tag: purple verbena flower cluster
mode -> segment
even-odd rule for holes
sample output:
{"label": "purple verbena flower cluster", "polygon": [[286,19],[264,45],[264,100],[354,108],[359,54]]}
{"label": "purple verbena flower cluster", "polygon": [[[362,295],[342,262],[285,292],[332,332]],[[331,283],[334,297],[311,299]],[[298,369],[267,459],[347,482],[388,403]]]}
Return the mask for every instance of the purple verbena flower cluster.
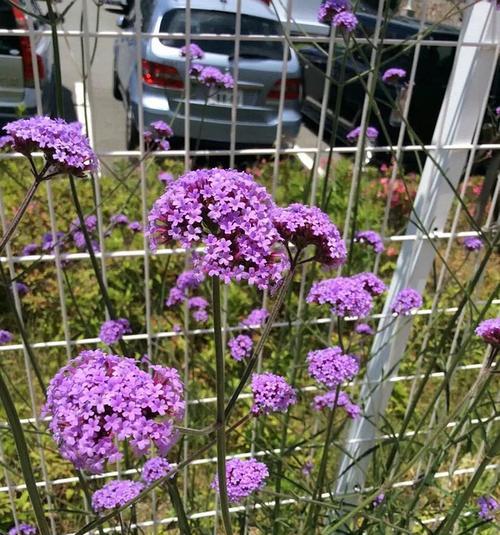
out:
{"label": "purple verbena flower cluster", "polygon": [[382,491],[382,493],[378,494],[372,502],[372,507],[375,508],[376,508],[382,504],[385,499],[385,495]]}
{"label": "purple verbena flower cluster", "polygon": [[500,317],[496,318],[493,318],[482,321],[476,328],[475,333],[479,336],[486,342],[494,347],[500,347]]}
{"label": "purple verbena flower cluster", "polygon": [[170,149],[170,144],[167,139],[173,136],[173,130],[168,124],[161,120],[158,120],[151,123],[149,129],[144,131],[144,141],[148,150],[161,150],[166,151]]}
{"label": "purple verbena flower cluster", "polygon": [[97,512],[116,508],[124,505],[129,501],[137,497],[144,488],[143,483],[126,480],[114,480],[109,482],[100,489],[94,492],[92,496],[92,508]]}
{"label": "purple verbena flower cluster", "polygon": [[21,153],[30,158],[33,152],[43,152],[46,162],[46,169],[42,178],[47,178],[56,174],[68,173],[77,176],[83,176],[98,169],[97,159],[89,144],[88,139],[82,133],[80,123],[68,123],[62,119],[53,119],[42,116],[32,117],[32,118],[16,120],[5,125],[3,129],[10,137],[8,143],[12,149]]}
{"label": "purple verbena flower cluster", "polygon": [[[371,125],[366,128],[366,136],[370,141],[375,142],[378,137],[379,133],[377,129]],[[346,137],[348,141],[352,142],[356,142],[360,136],[361,132],[361,127],[359,126],[349,132]]]}
{"label": "purple verbena flower cluster", "polygon": [[55,233],[55,242],[52,232],[45,233],[42,237],[42,241],[41,245],[42,251],[46,252],[50,252],[55,248],[56,244],[61,245],[65,236],[65,232],[59,231]]}
{"label": "purple verbena flower cluster", "polygon": [[295,404],[297,400],[296,392],[286,381],[283,377],[270,373],[264,373],[260,374],[253,374],[251,384],[251,388],[253,396],[253,405],[251,411],[254,415],[268,414],[274,412],[286,412],[290,405]]}
{"label": "purple verbena flower cluster", "polygon": [[180,55],[183,57],[187,56],[189,50],[189,55],[190,59],[201,59],[203,58],[205,54],[201,47],[198,45],[194,43],[190,43],[188,47],[187,45],[181,47],[180,51]]}
{"label": "purple verbena flower cluster", "polygon": [[165,458],[159,457],[154,457],[145,462],[142,469],[142,480],[148,485],[152,484],[153,482],[166,476],[170,472],[172,468],[169,462]]}
{"label": "purple verbena flower cluster", "polygon": [[361,414],[361,410],[359,406],[351,402],[348,394],[342,391],[337,392],[336,389],[314,397],[313,403],[313,407],[316,411],[320,411],[326,408],[333,409],[337,407],[343,408],[349,417],[353,419],[357,418]]}
{"label": "purple verbena flower cluster", "polygon": [[195,269],[207,275],[220,277],[224,282],[245,280],[263,289],[281,280],[288,263],[283,250],[282,240],[274,226],[271,217],[274,206],[273,201],[264,188],[255,183],[251,175],[233,170],[214,169],[208,170],[201,169],[187,173],[172,183],[155,203],[149,215],[149,234],[153,250],[160,243],[170,243],[178,241],[186,248],[190,248],[202,242],[205,247],[204,252],[194,258]]}
{"label": "purple verbena flower cluster", "polygon": [[195,321],[202,323],[206,322],[208,319],[208,314],[207,309],[209,305],[208,301],[202,297],[198,296],[188,298],[187,304],[189,309],[193,310],[192,315]]}
{"label": "purple verbena flower cluster", "polygon": [[389,68],[383,73],[382,78],[383,82],[390,84],[398,83],[406,77],[407,73],[405,69],[399,68]]}
{"label": "purple verbena flower cluster", "polygon": [[309,293],[306,299],[308,303],[329,304],[331,308],[332,313],[340,317],[365,317],[371,311],[373,304],[373,296],[381,294],[385,289],[385,285],[374,274],[368,273],[364,273],[348,277],[340,277],[320,281],[313,284]]}
{"label": "purple verbena flower cluster", "polygon": [[174,179],[173,175],[171,173],[167,172],[160,172],[157,177],[159,181],[166,185],[173,181]]}
{"label": "purple verbena flower cluster", "polygon": [[254,327],[262,327],[266,321],[269,316],[269,312],[266,309],[262,308],[260,309],[256,309],[252,310],[246,318],[240,322],[241,325],[249,328]]}
{"label": "purple verbena flower cluster", "polygon": [[8,534],[9,535],[37,535],[38,531],[38,529],[34,526],[26,523],[22,523],[17,526],[18,527],[15,526],[9,529]]}
{"label": "purple verbena flower cluster", "polygon": [[355,237],[355,241],[363,244],[365,243],[370,246],[371,246],[375,253],[379,254],[384,251],[384,246],[383,241],[381,237],[377,232],[370,230],[360,231],[356,232]]}
{"label": "purple verbena flower cluster", "polygon": [[22,251],[22,256],[27,256],[32,255],[38,251],[40,247],[38,244],[34,243],[30,243],[25,246],[24,247]]}
{"label": "purple verbena flower cluster", "polygon": [[318,12],[318,20],[323,23],[331,25],[350,32],[354,30],[358,23],[357,17],[351,12],[352,8],[351,4],[349,0],[324,0],[321,5]]}
{"label": "purple verbena flower cluster", "polygon": [[354,330],[357,334],[364,335],[372,335],[374,331],[373,330],[373,329],[369,324],[365,323],[360,323],[356,325]]}
{"label": "purple verbena flower cluster", "polygon": [[234,87],[234,78],[228,73],[224,73],[216,67],[210,66],[204,66],[197,64],[193,64],[190,68],[190,75],[197,79],[199,83],[209,88],[214,88],[219,89],[223,88],[230,89]]}
{"label": "purple verbena flower cluster", "polygon": [[500,509],[500,505],[494,497],[485,495],[477,498],[477,504],[479,508],[478,516],[482,519],[488,521],[495,519],[495,513]]}
{"label": "purple verbena flower cluster", "polygon": [[142,230],[142,224],[138,221],[132,221],[128,224],[127,228],[133,232],[141,232]]}
{"label": "purple verbena flower cluster", "polygon": [[181,273],[176,280],[175,286],[171,288],[169,295],[165,303],[166,307],[170,307],[185,301],[189,290],[198,288],[204,279],[204,275],[201,272],[193,270],[188,270]]}
{"label": "purple verbena flower cluster", "polygon": [[286,242],[290,242],[296,246],[299,252],[311,244],[315,247],[315,259],[329,267],[335,267],[344,263],[346,258],[346,247],[337,228],[326,214],[317,207],[295,203],[285,208],[276,208],[273,213],[273,221],[280,235]]}
{"label": "purple verbena flower cluster", "polygon": [[[254,459],[244,460],[235,458],[228,461],[226,465],[227,491],[229,500],[234,503],[238,503],[253,493],[264,487],[266,478],[270,475],[266,465]],[[210,487],[219,490],[218,479],[216,476]]]}
{"label": "purple verbena flower cluster", "polygon": [[251,337],[247,335],[241,334],[229,340],[228,345],[230,352],[231,356],[237,361],[241,361],[245,358],[250,356],[252,352],[253,342]]}
{"label": "purple verbena flower cluster", "polygon": [[339,385],[351,380],[359,371],[360,366],[358,358],[353,355],[345,354],[340,347],[336,346],[309,352],[307,357],[308,365],[308,372],[313,379],[330,389],[336,388]]}
{"label": "purple verbena flower cluster", "polygon": [[121,213],[111,215],[110,222],[113,225],[128,225],[129,221],[128,217],[125,214]]}
{"label": "purple verbena flower cluster", "polygon": [[176,369],[159,366],[151,366],[152,375],[138,368],[135,360],[105,353],[99,350],[83,352],[58,371],[52,380],[47,391],[47,400],[43,411],[44,415],[52,416],[49,427],[63,457],[71,462],[78,468],[97,473],[102,471],[106,463],[118,461],[123,457],[117,446],[117,441],[128,440],[135,454],[146,454],[154,444],[161,455],[165,455],[179,436],[174,424],[182,419],[184,414],[183,385]]}
{"label": "purple verbena flower cluster", "polygon": [[0,344],[6,344],[13,340],[13,336],[11,332],[6,330],[0,329]]}
{"label": "purple verbena flower cluster", "polygon": [[22,297],[28,294],[30,290],[28,286],[25,283],[17,281],[13,284],[19,296]]}
{"label": "purple verbena flower cluster", "polygon": [[99,337],[102,342],[108,345],[112,345],[122,339],[125,334],[131,333],[130,325],[128,320],[124,318],[121,318],[116,320],[109,320],[104,322],[101,326],[99,334]]}
{"label": "purple verbena flower cluster", "polygon": [[463,243],[464,248],[468,251],[471,252],[479,251],[483,246],[483,242],[479,237],[475,236],[472,236],[464,238]]}
{"label": "purple verbena flower cluster", "polygon": [[[86,245],[85,236],[80,223],[79,219],[76,219],[71,222],[69,231],[75,245],[79,249],[85,249]],[[84,218],[84,223],[86,231],[90,234],[94,233],[97,228],[97,218],[94,214],[90,214]],[[99,246],[96,240],[91,239],[92,247],[94,251],[99,251]],[[64,233],[61,234],[64,236]]]}
{"label": "purple verbena flower cluster", "polygon": [[417,310],[422,306],[423,302],[422,296],[415,290],[410,288],[406,288],[398,292],[391,306],[391,311],[394,315],[398,316],[403,315],[409,315],[413,312]]}

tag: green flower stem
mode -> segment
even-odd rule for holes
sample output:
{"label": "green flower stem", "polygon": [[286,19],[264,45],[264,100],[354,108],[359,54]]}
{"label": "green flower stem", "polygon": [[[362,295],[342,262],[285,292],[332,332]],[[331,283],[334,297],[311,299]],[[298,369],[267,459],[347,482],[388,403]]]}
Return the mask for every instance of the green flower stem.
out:
{"label": "green flower stem", "polygon": [[225,417],[228,418],[234,408],[239,396],[246,384],[258,360],[260,354],[268,337],[280,310],[294,275],[297,263],[295,258],[292,264],[289,272],[285,278],[279,290],[277,297],[259,340],[249,360],[246,368],[243,373],[239,383],[228,403],[225,410]]}
{"label": "green flower stem", "polygon": [[30,202],[37,190],[40,182],[36,177],[33,183],[32,183],[16,213],[5,233],[2,237],[0,241],[0,254],[2,253],[21,220],[21,219],[29,205]]}
{"label": "green flower stem", "polygon": [[166,483],[169,494],[175,511],[178,519],[179,528],[181,535],[190,535],[191,533],[189,526],[188,519],[184,507],[183,502],[178,489],[176,480],[171,479],[167,479]]}
{"label": "green flower stem", "polygon": [[[313,500],[319,500],[321,496],[327,469],[330,446],[333,434],[335,412],[340,390],[340,385],[336,388],[334,404],[329,413],[324,444],[320,466],[313,493]],[[305,533],[314,533],[319,510],[318,504],[311,504],[305,523]]]}
{"label": "green flower stem", "polygon": [[216,431],[217,453],[217,470],[219,493],[220,505],[224,530],[227,535],[232,535],[232,531],[227,491],[226,472],[226,447],[225,424],[225,390],[224,367],[224,350],[222,340],[222,325],[221,312],[220,289],[220,281],[218,277],[212,276],[212,293],[214,325],[214,339],[216,359],[216,423],[217,427]]}
{"label": "green flower stem", "polygon": [[26,486],[36,519],[39,530],[41,535],[50,535],[49,527],[44,512],[43,506],[36,484],[36,480],[33,471],[30,459],[27,445],[20,420],[13,401],[9,393],[8,388],[4,380],[2,371],[0,373],[0,398],[5,410],[20,462],[21,468]]}

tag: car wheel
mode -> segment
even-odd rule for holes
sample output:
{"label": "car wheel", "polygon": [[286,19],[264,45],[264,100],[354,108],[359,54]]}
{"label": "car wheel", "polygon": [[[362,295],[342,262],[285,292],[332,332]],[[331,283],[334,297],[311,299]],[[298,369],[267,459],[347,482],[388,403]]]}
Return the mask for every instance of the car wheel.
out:
{"label": "car wheel", "polygon": [[126,142],[127,150],[132,150],[136,149],[139,143],[139,133],[135,124],[132,107],[129,102],[127,106],[126,115]]}
{"label": "car wheel", "polygon": [[119,83],[118,76],[116,72],[117,71],[113,71],[113,97],[117,100],[122,101],[123,99],[119,86]]}

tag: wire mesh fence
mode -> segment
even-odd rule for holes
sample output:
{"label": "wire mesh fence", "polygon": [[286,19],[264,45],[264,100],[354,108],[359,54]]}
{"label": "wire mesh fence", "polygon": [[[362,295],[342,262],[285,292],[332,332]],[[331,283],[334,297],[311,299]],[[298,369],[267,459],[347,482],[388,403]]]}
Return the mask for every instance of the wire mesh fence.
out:
{"label": "wire mesh fence", "polygon": [[[60,457],[46,429],[51,416],[42,415],[46,386],[57,370],[82,349],[103,347],[98,327],[113,316],[130,318],[132,333],[122,336],[130,357],[178,368],[185,385],[184,428],[204,428],[215,420],[214,323],[196,319],[187,302],[173,308],[163,305],[178,276],[204,250],[165,244],[152,251],[146,230],[151,205],[173,178],[194,169],[216,166],[248,170],[280,206],[299,201],[322,208],[338,226],[348,248],[348,262],[335,273],[346,277],[367,270],[384,279],[390,295],[362,319],[347,314],[342,323],[346,347],[357,353],[370,372],[345,384],[353,400],[359,400],[362,415],[351,423],[343,420],[326,443],[337,450],[322,486],[317,484],[328,423],[324,413],[307,413],[314,395],[323,391],[306,373],[305,355],[311,350],[342,342],[335,314],[306,300],[312,281],[325,276],[312,263],[299,266],[284,310],[272,325],[266,348],[259,352],[255,370],[282,373],[296,386],[303,409],[262,422],[256,419],[227,439],[227,458],[261,458],[272,468],[269,489],[228,510],[241,533],[314,533],[321,527],[324,533],[421,533],[447,528],[451,508],[474,480],[467,508],[461,504],[454,531],[495,529],[488,520],[476,522],[472,492],[493,493],[498,472],[497,452],[491,455],[499,424],[497,377],[484,371],[498,367],[493,351],[471,333],[481,319],[498,316],[499,131],[498,104],[499,17],[493,3],[481,1],[459,6],[444,1],[434,21],[428,22],[429,2],[419,4],[419,17],[397,17],[406,7],[386,2],[353,2],[359,25],[351,34],[341,25],[318,22],[318,9],[330,3],[275,0],[96,2],[0,2],[0,116],[4,122],[24,114],[57,116],[81,122],[101,165],[88,181],[76,179],[83,216],[95,218],[89,228],[91,242],[75,243],[78,224],[71,188],[63,179],[48,181],[40,187],[22,226],[1,254],[3,281],[0,327],[16,332],[15,338],[0,346],[2,368],[22,425],[51,533],[116,532],[160,533],[183,528],[166,490],[158,487],[134,508],[129,528],[112,520],[102,528],[88,524],[96,518],[83,489],[82,476],[94,491],[109,480],[139,477],[142,466],[127,455],[98,474],[78,473]],[[198,434],[185,434],[171,458],[193,533],[223,533],[217,496],[210,486],[217,462],[213,446],[184,464],[205,442]],[[0,526],[5,531],[33,519],[25,481],[15,450],[12,424],[2,410]],[[240,333],[257,339],[265,327],[241,323],[253,308],[271,309],[277,298],[272,291],[228,285],[222,289],[222,340],[224,347]],[[22,154],[0,150],[0,219],[4,235],[26,189],[30,170]],[[201,66],[219,68],[235,82],[207,92],[191,69],[195,61],[193,43],[206,50]],[[395,319],[390,307],[397,292],[407,286],[421,291],[425,303],[406,317]],[[164,120],[174,128],[171,148],[150,146],[151,121]],[[226,364],[226,403],[245,370],[239,361]],[[371,228],[381,235],[385,250],[369,251],[355,233]],[[238,398],[238,416],[248,413],[253,395],[245,388]],[[405,80],[382,81],[384,71],[404,66]],[[370,497],[381,488],[388,502],[377,512]],[[94,280],[94,270],[99,273],[116,315]],[[360,323],[368,323],[376,341],[355,332]],[[308,516],[317,504],[324,504],[313,526]],[[196,297],[214,297],[207,282]],[[482,240],[477,248],[467,248],[468,237]],[[178,51],[187,46],[187,59]]]}

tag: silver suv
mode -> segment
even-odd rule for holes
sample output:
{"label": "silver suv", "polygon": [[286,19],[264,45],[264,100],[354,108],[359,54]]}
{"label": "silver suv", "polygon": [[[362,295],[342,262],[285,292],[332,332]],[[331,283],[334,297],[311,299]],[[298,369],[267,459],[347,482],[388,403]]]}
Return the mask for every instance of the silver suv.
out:
{"label": "silver suv", "polygon": [[[37,114],[36,103],[35,76],[32,59],[31,44],[29,36],[0,35],[0,125],[5,123],[22,115],[33,115]],[[42,105],[44,113],[49,113],[53,97],[52,93],[53,89],[52,69],[53,61],[52,49],[50,36],[42,35],[34,35],[33,44],[42,95]],[[28,30],[28,23],[25,13],[5,0],[0,0],[0,27],[7,30],[16,29]],[[37,4],[34,0],[26,0],[22,5],[28,12],[41,15]],[[40,24],[37,20],[33,20],[34,29],[49,29],[44,25]]]}
{"label": "silver suv", "polygon": [[[245,0],[242,5],[239,65],[236,141],[237,145],[270,146],[276,141],[281,78],[283,67],[283,42],[275,40],[255,41],[244,39],[248,35],[282,35],[281,25],[272,9],[265,0]],[[185,44],[185,39],[168,37],[162,38],[154,37],[141,40],[142,71],[141,76],[145,126],[160,118],[171,125],[175,136],[184,138],[185,93],[184,82],[187,65],[186,58],[181,56],[180,50]],[[233,74],[235,39],[197,39],[196,34],[234,34],[236,21],[236,0],[191,0],[191,42],[200,46],[205,53],[204,58],[196,61],[199,65],[216,67],[224,73]],[[191,78],[190,107],[190,137],[210,144],[230,142],[232,89],[220,89],[214,93]],[[113,90],[116,98],[123,101],[127,112],[127,144],[129,148],[135,147],[138,141],[137,127],[139,107],[136,38],[121,37],[116,39],[114,46]],[[184,33],[186,21],[186,0],[143,0],[141,4],[143,17],[142,32]],[[284,110],[282,124],[283,143],[293,142],[301,123],[300,106],[302,86],[300,65],[296,55],[292,50],[288,55]],[[110,11],[126,13],[117,20],[121,28],[133,29],[135,20],[134,4],[124,8],[108,7]]]}

